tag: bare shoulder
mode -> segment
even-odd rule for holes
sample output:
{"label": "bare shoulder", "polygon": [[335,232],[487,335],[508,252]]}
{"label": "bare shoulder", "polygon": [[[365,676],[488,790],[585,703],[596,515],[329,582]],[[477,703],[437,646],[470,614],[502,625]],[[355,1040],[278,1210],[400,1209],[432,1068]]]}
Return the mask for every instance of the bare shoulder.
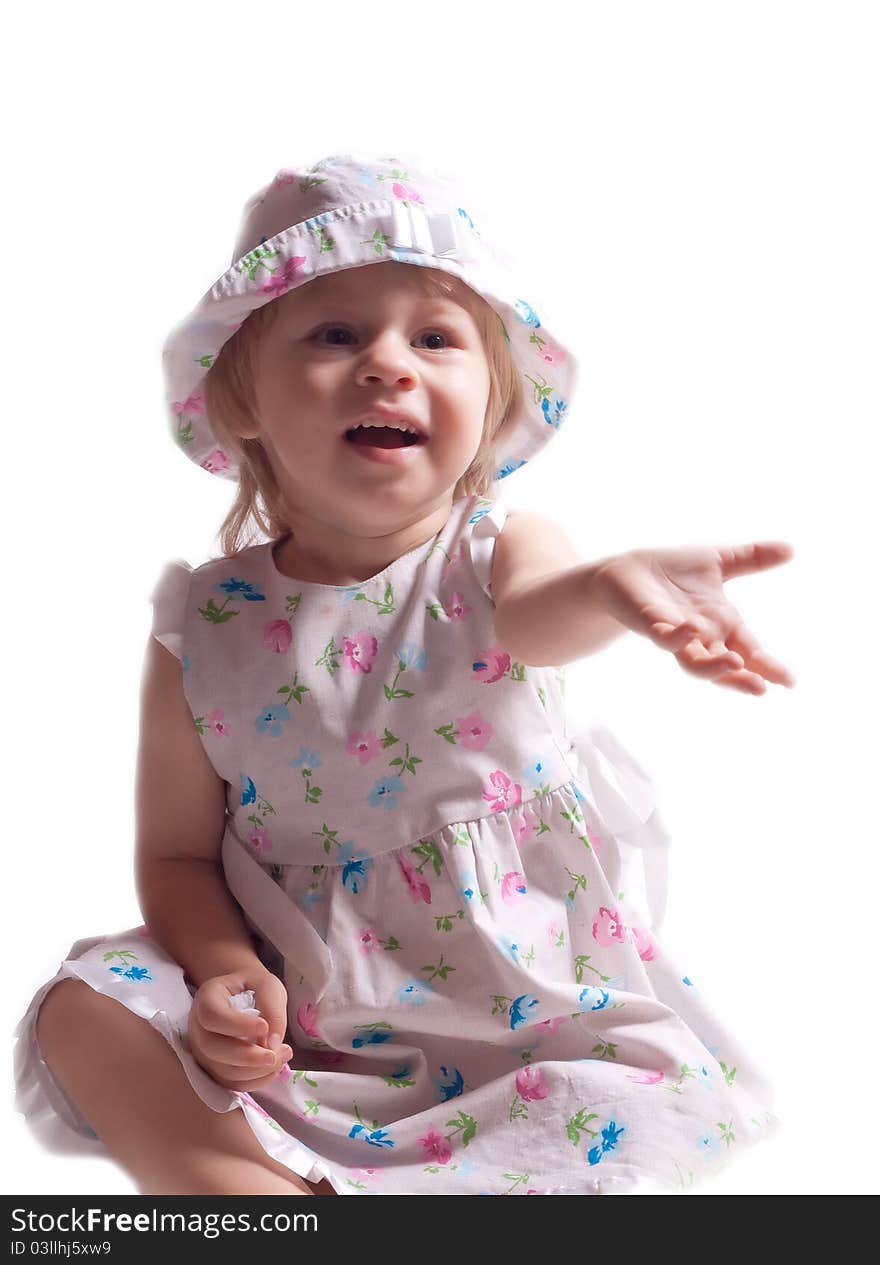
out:
{"label": "bare shoulder", "polygon": [[510,509],[494,547],[491,583],[493,598],[496,607],[519,589],[545,576],[581,564],[586,561],[568,534],[552,517],[540,512]]}

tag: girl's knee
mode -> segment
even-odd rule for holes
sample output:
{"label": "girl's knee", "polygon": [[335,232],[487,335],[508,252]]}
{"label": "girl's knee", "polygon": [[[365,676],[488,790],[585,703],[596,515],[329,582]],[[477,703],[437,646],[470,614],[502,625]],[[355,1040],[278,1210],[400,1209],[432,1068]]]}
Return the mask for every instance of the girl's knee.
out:
{"label": "girl's knee", "polygon": [[60,1047],[69,1047],[71,1040],[96,1030],[95,1025],[100,1024],[102,1016],[107,1014],[107,1008],[118,1004],[103,996],[82,980],[66,977],[52,987],[41,1002],[36,1020],[36,1034],[42,1055],[47,1063]]}

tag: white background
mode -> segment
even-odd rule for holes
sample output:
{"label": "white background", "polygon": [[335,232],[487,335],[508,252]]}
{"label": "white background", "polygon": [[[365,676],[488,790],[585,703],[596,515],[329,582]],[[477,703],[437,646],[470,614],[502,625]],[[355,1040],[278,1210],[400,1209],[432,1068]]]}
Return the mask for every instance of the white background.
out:
{"label": "white background", "polygon": [[[761,642],[795,672],[798,686],[747,697],[686,675],[672,657],[633,633],[569,669],[572,710],[608,725],[651,772],[674,843],[666,947],[775,1083],[782,1133],[746,1154],[703,1194],[861,1194],[877,1191],[877,677],[876,522],[880,260],[878,249],[878,9],[870,3],[472,3],[223,4],[207,3],[32,5],[6,25],[3,103],[5,124],[4,271],[6,567],[7,911],[3,922],[10,1029],[75,940],[139,923],[132,883],[133,785],[139,684],[153,582],[167,559],[210,557],[232,487],[197,470],[174,449],[163,415],[159,349],[166,334],[227,266],[243,202],[281,168],[349,150],[414,153],[457,172],[490,208],[547,324],[580,358],[580,388],[564,430],[540,460],[504,484],[510,504],[552,512],[589,558],[634,547],[788,540],[797,552],[786,567],[729,583],[728,594]],[[4,1109],[4,1193],[113,1193],[135,1189],[111,1161],[52,1157],[33,1141],[9,1094]]]}

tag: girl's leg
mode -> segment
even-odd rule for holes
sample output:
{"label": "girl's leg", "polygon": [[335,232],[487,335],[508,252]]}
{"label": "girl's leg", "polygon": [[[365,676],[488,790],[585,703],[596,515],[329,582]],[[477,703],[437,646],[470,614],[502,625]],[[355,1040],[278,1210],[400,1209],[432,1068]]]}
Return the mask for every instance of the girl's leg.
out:
{"label": "girl's leg", "polygon": [[78,980],[63,979],[49,991],[41,1005],[36,1027],[43,1060],[115,1159],[132,1175],[142,1194],[335,1194],[327,1181],[312,1186],[264,1152],[240,1110],[217,1113],[197,1098],[174,1051],[159,1032],[130,1010]]}

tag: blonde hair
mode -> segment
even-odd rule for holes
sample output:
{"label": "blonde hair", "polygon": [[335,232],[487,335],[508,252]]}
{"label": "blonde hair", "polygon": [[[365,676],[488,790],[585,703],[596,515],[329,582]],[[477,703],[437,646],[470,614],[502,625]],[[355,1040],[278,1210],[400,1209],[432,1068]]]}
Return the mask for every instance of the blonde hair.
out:
{"label": "blonde hair", "polygon": [[[236,497],[217,534],[224,556],[232,556],[253,542],[256,528],[271,540],[291,531],[282,492],[260,438],[241,438],[237,432],[255,424],[254,360],[259,340],[275,318],[277,304],[271,300],[251,314],[221,349],[203,383],[206,410],[219,443],[239,465]],[[499,316],[479,294],[450,274],[420,266],[419,272],[429,292],[457,301],[470,312],[480,332],[488,365],[490,384],[480,449],[455,486],[454,499],[474,494],[487,495],[495,476],[497,444],[523,402],[520,378],[509,351],[506,332]]]}

